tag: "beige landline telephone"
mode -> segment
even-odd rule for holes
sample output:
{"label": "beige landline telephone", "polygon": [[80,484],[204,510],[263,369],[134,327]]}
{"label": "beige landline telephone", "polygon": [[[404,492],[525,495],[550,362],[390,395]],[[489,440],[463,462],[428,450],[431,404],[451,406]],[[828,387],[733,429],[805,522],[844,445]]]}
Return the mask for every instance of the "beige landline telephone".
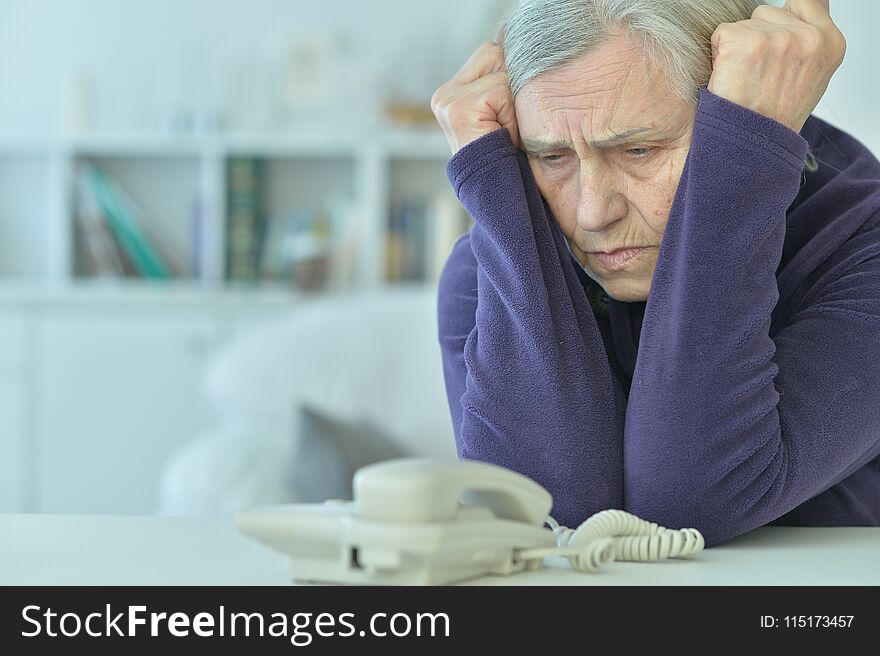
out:
{"label": "beige landline telephone", "polygon": [[575,530],[560,526],[548,514],[553,504],[550,493],[527,477],[501,467],[477,461],[441,462],[407,457],[371,465],[358,470],[353,478],[354,501],[329,501],[322,504],[291,504],[244,510],[236,516],[240,531],[290,556],[293,579],[306,582],[412,585],[437,585],[489,574],[505,575],[541,567],[546,556],[565,556],[577,570],[591,572],[615,560],[652,560],[689,557],[704,549],[703,536],[695,529],[669,530],[617,509],[596,513]]}

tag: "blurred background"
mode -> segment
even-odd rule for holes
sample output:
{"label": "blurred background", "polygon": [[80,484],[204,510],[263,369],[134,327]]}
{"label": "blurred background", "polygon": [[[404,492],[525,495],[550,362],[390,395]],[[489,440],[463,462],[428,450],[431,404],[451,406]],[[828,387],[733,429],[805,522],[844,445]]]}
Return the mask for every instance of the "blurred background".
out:
{"label": "blurred background", "polygon": [[[0,433],[0,512],[193,514],[227,512],[252,503],[319,500],[350,495],[350,476],[360,464],[397,455],[455,456],[436,339],[436,280],[452,245],[471,225],[444,177],[449,149],[430,112],[429,99],[508,13],[511,0],[326,0],[316,3],[299,0],[0,0]],[[837,0],[831,11],[849,41],[847,56],[816,113],[880,152],[880,126],[877,121],[880,5],[866,0]]]}

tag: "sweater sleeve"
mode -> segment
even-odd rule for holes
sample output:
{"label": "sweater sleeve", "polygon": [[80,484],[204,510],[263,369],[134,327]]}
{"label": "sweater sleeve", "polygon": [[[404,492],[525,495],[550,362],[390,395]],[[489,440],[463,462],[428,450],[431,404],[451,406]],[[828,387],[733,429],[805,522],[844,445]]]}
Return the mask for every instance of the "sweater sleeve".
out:
{"label": "sweater sleeve", "polygon": [[572,527],[598,510],[623,506],[622,438],[625,407],[623,392],[612,373],[594,315],[567,252],[563,235],[542,199],[524,154],[513,146],[507,129],[499,129],[466,145],[450,160],[446,172],[461,203],[475,220],[471,231],[457,242],[440,278],[438,304],[439,334],[447,391],[459,458],[488,461],[525,474],[548,489],[554,498],[553,517]]}
{"label": "sweater sleeve", "polygon": [[771,314],[779,298],[776,276],[785,237],[787,209],[799,190],[807,141],[786,126],[702,89],[695,118],[693,140],[664,234],[646,310],[625,424],[625,509],[669,527],[693,526],[701,530],[710,546],[770,522],[833,485],[877,455],[880,448],[880,359],[880,251],[877,233],[847,243],[838,254],[841,263],[813,291],[812,300],[787,319],[774,338],[770,337]]}

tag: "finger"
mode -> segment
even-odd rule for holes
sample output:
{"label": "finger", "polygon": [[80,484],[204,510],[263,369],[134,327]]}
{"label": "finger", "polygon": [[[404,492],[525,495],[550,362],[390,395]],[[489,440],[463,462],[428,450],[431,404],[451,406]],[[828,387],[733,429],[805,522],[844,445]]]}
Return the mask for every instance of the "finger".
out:
{"label": "finger", "polygon": [[800,19],[815,26],[826,24],[831,22],[829,0],[788,0],[785,5],[785,8]]}
{"label": "finger", "polygon": [[503,49],[504,40],[507,24],[503,23],[497,28],[495,36],[493,40],[497,45]]}
{"label": "finger", "polygon": [[506,71],[496,71],[480,78],[463,89],[464,94],[472,98],[481,98],[494,110],[498,123],[510,131],[512,142],[519,148],[519,140],[514,101],[510,92],[508,77]]}
{"label": "finger", "polygon": [[751,15],[752,20],[784,25],[799,25],[804,22],[791,12],[783,8],[779,8],[768,5],[760,5]]}
{"label": "finger", "polygon": [[518,131],[518,127],[516,119],[514,102],[508,93],[500,102],[500,107],[497,108],[498,116],[498,121],[501,126],[508,129],[513,144],[516,148],[520,147]]}
{"label": "finger", "polygon": [[502,93],[505,92],[509,93],[509,80],[506,70],[500,70],[489,73],[475,80],[466,86],[462,91],[467,95],[477,95],[497,91]]}
{"label": "finger", "polygon": [[468,84],[488,74],[504,69],[505,64],[502,50],[493,42],[486,42],[479,47],[469,58],[457,73],[451,79],[458,84]]}

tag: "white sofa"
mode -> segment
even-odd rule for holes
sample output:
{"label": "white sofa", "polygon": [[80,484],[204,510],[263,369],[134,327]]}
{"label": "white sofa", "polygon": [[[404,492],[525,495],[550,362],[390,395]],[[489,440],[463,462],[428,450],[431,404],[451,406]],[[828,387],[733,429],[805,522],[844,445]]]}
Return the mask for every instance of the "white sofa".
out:
{"label": "white sofa", "polygon": [[341,472],[340,453],[312,449],[303,453],[301,427],[304,404],[344,423],[367,423],[393,440],[403,454],[455,459],[455,449],[437,338],[436,287],[402,286],[381,291],[320,297],[297,304],[278,322],[235,338],[214,356],[204,376],[203,395],[214,422],[178,449],[166,463],[161,474],[158,514],[183,515],[228,513],[250,505],[302,501],[300,490],[314,483],[318,484]]}

